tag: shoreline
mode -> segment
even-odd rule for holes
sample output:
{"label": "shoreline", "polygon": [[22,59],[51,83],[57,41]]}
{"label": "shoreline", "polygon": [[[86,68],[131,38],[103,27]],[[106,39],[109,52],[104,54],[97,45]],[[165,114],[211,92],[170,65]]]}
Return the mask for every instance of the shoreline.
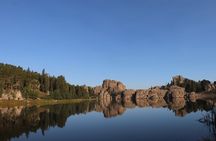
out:
{"label": "shoreline", "polygon": [[96,101],[96,99],[71,99],[59,100],[49,99],[51,100],[41,99],[39,100],[0,100],[0,108],[10,107],[23,106],[45,106],[50,105],[65,104],[69,104],[78,103],[86,101]]}

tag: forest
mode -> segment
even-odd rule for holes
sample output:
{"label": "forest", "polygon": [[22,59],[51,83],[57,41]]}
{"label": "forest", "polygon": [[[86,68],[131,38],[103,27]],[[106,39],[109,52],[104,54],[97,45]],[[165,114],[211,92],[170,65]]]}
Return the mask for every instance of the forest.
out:
{"label": "forest", "polygon": [[93,88],[83,85],[85,86],[72,85],[70,84],[66,81],[64,76],[51,76],[43,69],[41,73],[35,72],[29,69],[25,69],[21,68],[23,67],[6,64],[0,63],[0,95],[4,92],[11,90],[20,90],[24,98],[37,99],[37,98],[52,99],[78,99],[83,98],[87,99],[93,97],[94,97],[93,90]]}

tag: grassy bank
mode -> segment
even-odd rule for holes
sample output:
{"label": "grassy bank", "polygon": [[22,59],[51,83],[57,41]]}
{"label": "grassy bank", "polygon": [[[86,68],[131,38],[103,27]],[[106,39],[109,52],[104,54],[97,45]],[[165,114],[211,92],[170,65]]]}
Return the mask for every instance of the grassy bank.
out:
{"label": "grassy bank", "polygon": [[15,100],[0,100],[0,107],[8,107],[23,106],[42,106],[49,105],[64,104],[68,104],[79,103],[85,101],[93,101],[97,99],[73,99],[63,100],[59,100],[47,99],[49,100],[43,99],[39,99],[41,100],[25,100],[21,101]]}

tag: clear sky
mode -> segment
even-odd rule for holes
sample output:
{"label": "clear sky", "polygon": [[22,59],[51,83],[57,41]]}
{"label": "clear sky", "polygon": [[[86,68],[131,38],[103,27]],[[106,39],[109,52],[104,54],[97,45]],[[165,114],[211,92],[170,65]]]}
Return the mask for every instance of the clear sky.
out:
{"label": "clear sky", "polygon": [[18,65],[41,72],[44,67],[50,75],[64,75],[69,82],[75,84],[86,84],[91,86],[100,85],[104,79],[113,79],[122,81],[130,88],[146,88],[151,86],[164,84],[168,83],[173,75],[181,74],[186,77],[197,80],[202,79],[216,80],[216,0],[0,0],[0,62]]}

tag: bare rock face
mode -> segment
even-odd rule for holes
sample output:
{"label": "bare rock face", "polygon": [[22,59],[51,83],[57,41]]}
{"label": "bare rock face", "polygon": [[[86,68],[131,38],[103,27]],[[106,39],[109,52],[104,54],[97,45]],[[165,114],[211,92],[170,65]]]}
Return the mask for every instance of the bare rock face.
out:
{"label": "bare rock face", "polygon": [[181,87],[175,86],[171,86],[169,92],[172,98],[184,98],[186,94],[185,91],[185,89]]}
{"label": "bare rock face", "polygon": [[[132,105],[131,102],[132,101],[132,97],[135,96],[135,90],[126,90],[123,92],[123,102],[125,103],[125,105],[129,106],[128,105]],[[129,107],[130,107],[130,106]]]}
{"label": "bare rock face", "polygon": [[159,99],[159,98],[158,94],[153,94],[149,95],[148,99],[149,97],[149,100],[155,101]]}
{"label": "bare rock face", "polygon": [[132,89],[129,90],[125,90],[123,93],[123,95],[124,101],[131,100],[133,95],[135,95],[136,91],[135,93],[135,90],[130,90]]}
{"label": "bare rock face", "polygon": [[98,86],[94,88],[94,94],[97,95],[98,95],[99,100],[102,106],[106,107],[112,102],[113,98],[114,98],[116,102],[120,103],[122,100],[121,93],[125,90],[125,86],[121,82],[112,80],[104,80],[102,86]]}
{"label": "bare rock face", "polygon": [[164,98],[167,92],[167,90],[164,90],[159,87],[155,87],[149,90],[148,91],[148,97],[151,98],[152,97],[156,98],[156,97],[161,99]]}
{"label": "bare rock face", "polygon": [[94,89],[94,93],[95,95],[99,95],[102,91],[102,87],[100,86],[96,86]]}
{"label": "bare rock face", "polygon": [[115,94],[123,92],[126,88],[126,86],[122,83],[118,81],[110,80],[104,80],[103,83],[102,87],[103,89],[108,91],[110,93]]}
{"label": "bare rock face", "polygon": [[131,96],[136,94],[136,91],[131,89],[127,90],[126,89],[123,93],[123,96],[127,97],[125,96]]}
{"label": "bare rock face", "polygon": [[135,96],[137,100],[140,99],[147,99],[147,94],[145,90],[137,90],[136,92],[136,96]]}
{"label": "bare rock face", "polygon": [[116,94],[116,95],[122,93],[124,91],[125,91],[126,88],[124,84],[118,81],[110,80],[104,80],[102,86],[98,86],[94,88],[94,94],[99,95],[103,92],[106,91],[111,95]]}
{"label": "bare rock face", "polygon": [[140,107],[148,107],[149,105],[149,103],[147,99],[142,99],[138,98],[137,100],[136,98],[136,105]]}
{"label": "bare rock face", "polygon": [[8,91],[4,91],[3,94],[2,94],[0,99],[5,100],[23,100],[24,98],[23,99],[22,94],[20,90],[6,90]]}

